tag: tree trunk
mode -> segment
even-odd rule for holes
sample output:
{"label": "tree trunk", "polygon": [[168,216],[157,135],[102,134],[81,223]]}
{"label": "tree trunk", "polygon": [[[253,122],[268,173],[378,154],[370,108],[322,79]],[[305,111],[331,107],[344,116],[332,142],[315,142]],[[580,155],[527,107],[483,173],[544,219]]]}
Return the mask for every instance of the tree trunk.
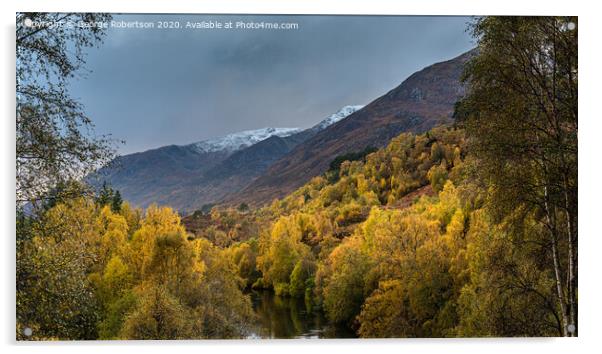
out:
{"label": "tree trunk", "polygon": [[558,304],[560,308],[562,323],[562,336],[568,336],[568,322],[565,302],[564,291],[562,287],[562,283],[560,265],[558,253],[557,236],[550,212],[548,198],[547,185],[544,188],[544,201],[546,217],[551,238],[551,246],[556,286],[558,300]]}
{"label": "tree trunk", "polygon": [[568,193],[568,181],[565,173],[564,182],[565,210],[567,221],[568,249],[568,275],[567,284],[568,294],[567,294],[569,318],[568,319],[568,324],[574,326],[568,334],[571,336],[577,336],[577,310],[576,291],[577,285],[576,278],[576,250],[574,246],[575,244],[576,236],[573,231],[574,221],[570,209],[570,205]]}

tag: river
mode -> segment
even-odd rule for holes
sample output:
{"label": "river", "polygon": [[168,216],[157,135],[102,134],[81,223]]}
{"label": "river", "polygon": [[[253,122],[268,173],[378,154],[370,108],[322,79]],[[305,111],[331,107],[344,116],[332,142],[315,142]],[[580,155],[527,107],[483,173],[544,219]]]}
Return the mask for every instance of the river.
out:
{"label": "river", "polygon": [[322,312],[318,310],[313,310],[307,305],[303,299],[297,299],[277,296],[271,291],[252,291],[251,296],[253,307],[258,319],[255,328],[249,338],[355,338],[356,336],[352,330],[344,326],[332,324],[327,320]]}

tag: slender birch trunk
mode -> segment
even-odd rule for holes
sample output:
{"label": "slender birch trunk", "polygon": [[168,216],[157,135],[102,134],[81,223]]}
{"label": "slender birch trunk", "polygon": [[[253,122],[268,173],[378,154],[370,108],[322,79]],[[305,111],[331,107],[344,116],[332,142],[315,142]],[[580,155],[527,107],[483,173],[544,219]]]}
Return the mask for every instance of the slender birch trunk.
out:
{"label": "slender birch trunk", "polygon": [[551,237],[551,246],[557,294],[560,310],[562,323],[562,332],[563,336],[568,336],[568,322],[565,301],[564,292],[562,284],[560,265],[558,253],[558,242],[555,225],[553,224],[548,201],[548,191],[547,186],[544,186],[544,201],[546,217]]}

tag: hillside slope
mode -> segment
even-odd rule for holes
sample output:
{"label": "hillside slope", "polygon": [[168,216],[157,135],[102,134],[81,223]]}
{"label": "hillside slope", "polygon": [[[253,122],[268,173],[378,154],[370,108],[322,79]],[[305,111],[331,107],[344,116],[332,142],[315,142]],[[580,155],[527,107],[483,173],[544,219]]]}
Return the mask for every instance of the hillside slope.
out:
{"label": "hillside slope", "polygon": [[186,145],[172,145],[119,157],[110,166],[87,178],[93,185],[100,186],[105,182],[121,192],[125,199],[137,206],[146,207],[151,204],[168,205],[181,212],[188,213],[201,208],[206,204],[215,203],[230,193],[237,192],[266,170],[269,166],[292,150],[295,146],[312,137],[330,125],[336,123],[363,106],[346,106],[322,120],[313,127],[303,130],[299,128],[268,128],[239,132]]}
{"label": "hillside slope", "polygon": [[117,157],[111,164],[86,178],[92,185],[99,186],[105,182],[121,192],[123,198],[138,206],[146,207],[152,203],[170,205],[179,210],[181,205],[172,204],[173,197],[181,188],[182,183],[202,175],[222,162],[234,153],[273,136],[287,137],[301,131],[296,128],[264,128],[255,130],[234,133],[218,138],[209,139],[188,145],[171,145],[132,154]]}
{"label": "hillside slope", "polygon": [[345,119],[330,126],[297,146],[288,154],[275,163],[262,175],[241,191],[226,198],[225,203],[230,204],[244,202],[255,205],[265,204],[273,199],[282,197],[305,183],[311,178],[326,171],[331,161],[337,156],[349,152],[359,151],[369,146],[382,147],[401,132],[422,133],[438,125],[451,123],[454,105],[465,91],[460,82],[460,78],[464,65],[473,54],[472,50],[451,60],[435,64],[415,73],[395,88]]}
{"label": "hillside slope", "polygon": [[206,171],[191,178],[182,180],[174,191],[164,203],[176,206],[182,211],[189,212],[200,209],[207,204],[218,203],[229,195],[238,192],[267,170],[273,163],[286,155],[298,145],[309,139],[330,125],[343,119],[354,112],[362,108],[362,106],[345,106],[336,112],[310,128],[288,136],[279,136],[275,135],[250,146],[235,152]]}

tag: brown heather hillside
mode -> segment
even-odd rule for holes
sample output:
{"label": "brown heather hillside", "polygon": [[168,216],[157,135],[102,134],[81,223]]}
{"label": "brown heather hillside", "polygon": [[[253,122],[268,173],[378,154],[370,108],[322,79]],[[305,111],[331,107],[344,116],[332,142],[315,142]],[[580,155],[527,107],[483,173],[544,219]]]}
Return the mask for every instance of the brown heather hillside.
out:
{"label": "brown heather hillside", "polygon": [[425,132],[435,126],[452,123],[453,106],[465,91],[460,82],[460,77],[465,64],[475,52],[470,51],[451,60],[434,64],[412,75],[398,86],[360,110],[322,131],[313,137],[298,145],[288,154],[276,162],[262,175],[256,179],[248,186],[237,193],[225,198],[225,203],[233,205],[243,202],[253,205],[261,205],[282,197],[304,184],[311,178],[325,172],[334,158],[345,153],[360,151],[369,146],[382,147],[401,132],[409,132],[420,133]]}

